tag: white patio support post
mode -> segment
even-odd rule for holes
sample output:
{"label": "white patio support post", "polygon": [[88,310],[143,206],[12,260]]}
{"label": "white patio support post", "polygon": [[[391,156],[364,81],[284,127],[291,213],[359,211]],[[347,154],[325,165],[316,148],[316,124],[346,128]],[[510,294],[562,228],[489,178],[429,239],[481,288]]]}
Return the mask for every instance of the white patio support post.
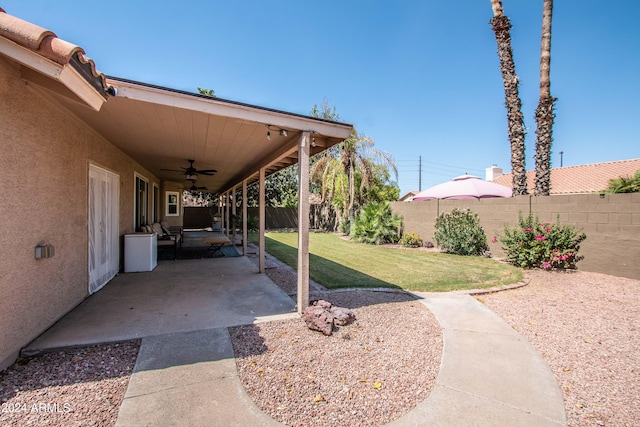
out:
{"label": "white patio support post", "polygon": [[259,172],[259,272],[264,274],[265,270],[265,263],[266,259],[265,252],[265,226],[266,222],[265,217],[265,175],[266,171],[265,168],[261,168]]}
{"label": "white patio support post", "polygon": [[297,296],[297,311],[301,316],[304,310],[309,304],[309,216],[310,212],[309,201],[309,186],[310,134],[308,131],[302,133],[298,145],[298,155],[299,175],[298,183],[299,187],[298,196],[298,232],[299,236],[298,247]]}
{"label": "white patio support post", "polygon": [[225,232],[228,238],[230,234],[229,229],[230,220],[229,222],[230,206],[230,191],[228,190],[225,194]]}
{"label": "white patio support post", "polygon": [[245,179],[242,183],[242,228],[243,232],[242,239],[242,250],[243,256],[247,256],[247,243],[248,235],[247,222],[248,224],[247,209],[248,202],[247,195],[247,180]]}
{"label": "white patio support post", "polygon": [[231,199],[231,219],[230,219],[232,234],[232,245],[235,249],[236,241],[236,202],[235,202],[237,194],[237,187],[235,184],[232,188]]}

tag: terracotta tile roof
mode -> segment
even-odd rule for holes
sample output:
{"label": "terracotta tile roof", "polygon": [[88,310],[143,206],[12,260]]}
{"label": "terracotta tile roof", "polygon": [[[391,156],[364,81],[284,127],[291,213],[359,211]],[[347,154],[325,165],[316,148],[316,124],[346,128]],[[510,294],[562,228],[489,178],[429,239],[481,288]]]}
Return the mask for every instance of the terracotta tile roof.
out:
{"label": "terracotta tile roof", "polygon": [[107,87],[105,75],[97,71],[94,62],[84,55],[85,51],[80,47],[57,37],[55,33],[39,26],[8,14],[0,7],[0,36],[10,40],[15,43],[63,66],[69,64],[83,74],[85,78],[94,84],[101,85],[102,89]]}
{"label": "terracotta tile roof", "polygon": [[[550,194],[575,194],[601,192],[607,188],[610,180],[625,176],[632,177],[637,170],[640,170],[640,158],[634,159],[599,163],[555,168],[551,168],[551,183]],[[509,173],[496,178],[493,182],[512,188],[512,174]],[[529,191],[532,194],[535,187],[535,171],[527,171],[527,183]]]}

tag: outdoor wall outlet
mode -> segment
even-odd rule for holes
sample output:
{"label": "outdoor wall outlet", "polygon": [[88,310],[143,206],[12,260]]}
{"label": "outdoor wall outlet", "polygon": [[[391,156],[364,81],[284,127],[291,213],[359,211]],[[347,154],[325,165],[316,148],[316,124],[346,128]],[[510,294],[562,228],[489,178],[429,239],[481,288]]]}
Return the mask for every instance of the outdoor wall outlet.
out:
{"label": "outdoor wall outlet", "polygon": [[46,258],[50,258],[54,256],[55,252],[54,246],[50,245],[40,245],[35,247],[35,258],[38,259]]}

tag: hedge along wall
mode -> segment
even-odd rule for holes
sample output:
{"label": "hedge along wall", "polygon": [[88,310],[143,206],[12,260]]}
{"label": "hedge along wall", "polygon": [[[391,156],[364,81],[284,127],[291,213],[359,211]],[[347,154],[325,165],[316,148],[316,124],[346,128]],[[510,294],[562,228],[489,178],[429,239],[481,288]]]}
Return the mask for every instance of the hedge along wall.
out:
{"label": "hedge along wall", "polygon": [[[481,225],[486,233],[489,246],[494,257],[505,257],[499,238],[504,232],[504,225],[514,226],[518,224],[519,212],[527,216],[530,212],[542,222],[555,222],[559,220],[561,224],[572,225],[586,233],[587,239],[582,243],[580,252],[585,258],[578,263],[578,269],[632,278],[640,280],[640,193],[631,194],[530,196],[521,196],[505,199],[436,200],[413,202],[395,202],[391,204],[393,212],[403,217],[403,232],[416,232],[426,241],[433,241],[435,220],[440,213],[449,212],[455,208],[462,209],[466,208],[478,214]],[[491,243],[494,236],[498,237],[497,243]]]}

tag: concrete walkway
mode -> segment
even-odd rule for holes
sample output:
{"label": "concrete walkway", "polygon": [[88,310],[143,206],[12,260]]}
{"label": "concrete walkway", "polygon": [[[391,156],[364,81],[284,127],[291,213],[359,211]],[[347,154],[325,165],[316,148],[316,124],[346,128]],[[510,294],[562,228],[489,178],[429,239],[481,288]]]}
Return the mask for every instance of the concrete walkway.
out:
{"label": "concrete walkway", "polygon": [[[444,346],[440,372],[434,388],[428,398],[404,416],[392,422],[391,426],[566,426],[563,397],[555,378],[544,361],[528,342],[491,311],[468,295],[444,294],[420,294],[421,300],[434,314],[443,328]],[[244,391],[236,371],[231,341],[226,328],[214,329],[144,338],[135,368],[118,417],[117,426],[169,426],[178,425],[201,426],[266,426],[279,424],[260,411]]]}
{"label": "concrete walkway", "polygon": [[281,425],[265,414],[254,404],[244,390],[237,373],[233,350],[227,327],[209,330],[170,334],[143,339],[134,371],[118,415],[116,427],[165,426],[239,426],[276,426]]}
{"label": "concrete walkway", "polygon": [[397,426],[566,426],[566,418],[562,393],[555,377],[543,359],[529,343],[493,312],[469,295],[443,294],[416,294],[424,299],[420,301],[431,310],[443,328],[444,345],[440,371],[434,388],[428,398],[404,416],[388,425]]}

